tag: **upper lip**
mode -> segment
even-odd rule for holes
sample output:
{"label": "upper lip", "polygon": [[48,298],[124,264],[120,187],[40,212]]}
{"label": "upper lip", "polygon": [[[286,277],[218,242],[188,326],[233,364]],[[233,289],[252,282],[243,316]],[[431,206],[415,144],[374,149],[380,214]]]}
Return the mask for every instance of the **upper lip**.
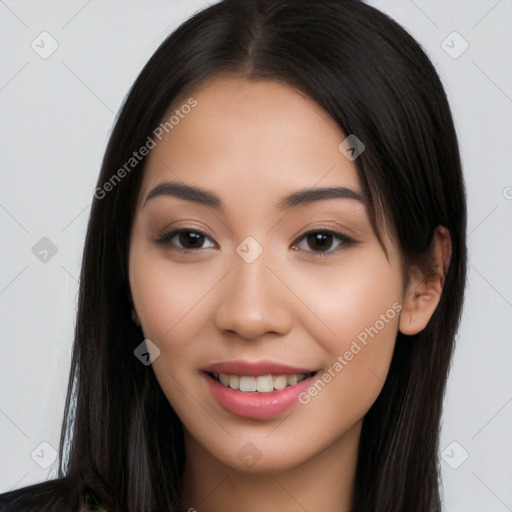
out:
{"label": "upper lip", "polygon": [[312,373],[316,371],[309,368],[297,367],[292,366],[286,363],[265,360],[261,361],[234,360],[215,363],[207,367],[203,368],[204,372],[219,374],[221,373],[238,375],[257,376],[272,374],[282,375],[305,374]]}

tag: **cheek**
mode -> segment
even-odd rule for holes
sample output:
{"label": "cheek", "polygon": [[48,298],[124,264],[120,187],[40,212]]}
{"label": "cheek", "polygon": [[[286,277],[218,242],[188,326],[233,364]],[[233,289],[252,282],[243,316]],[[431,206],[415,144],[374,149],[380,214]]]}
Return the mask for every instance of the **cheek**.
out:
{"label": "cheek", "polygon": [[332,426],[362,418],[380,393],[388,372],[395,344],[401,307],[402,278],[398,266],[388,262],[382,253],[366,253],[352,260],[348,258],[336,271],[323,274],[317,271],[311,274],[303,273],[301,281],[297,280],[297,293],[309,307],[302,317],[301,323],[309,334],[323,349],[326,355],[325,364],[314,383],[302,398],[300,403],[311,408],[311,414],[320,418]]}
{"label": "cheek", "polygon": [[201,271],[193,265],[175,265],[161,257],[152,257],[148,254],[143,258],[138,258],[135,252],[130,263],[130,283],[134,304],[141,321],[142,327],[146,337],[162,344],[161,350],[174,348],[179,350],[195,337],[205,319],[206,313],[204,306],[205,300],[214,287],[219,278],[214,269],[210,272]]}
{"label": "cheek", "polygon": [[301,322],[314,339],[331,355],[340,354],[349,349],[352,341],[358,338],[363,342],[369,331],[374,335],[377,328],[381,338],[394,340],[398,326],[398,311],[402,297],[402,277],[397,265],[387,260],[382,252],[376,249],[347,256],[336,268],[319,267],[295,272],[295,276],[289,275],[288,279],[294,283],[294,290],[305,306],[301,318]]}
{"label": "cheek", "polygon": [[140,319],[145,338],[156,344],[160,351],[160,355],[151,365],[162,390],[180,417],[186,417],[191,404],[189,399],[184,400],[182,383],[189,381],[191,368],[204,351],[204,346],[199,341],[204,338],[201,334],[208,319],[206,308],[208,299],[220,276],[215,271],[207,272],[201,271],[193,265],[176,265],[161,257],[153,257],[147,253],[139,257],[134,250],[130,263],[130,284],[134,304]]}

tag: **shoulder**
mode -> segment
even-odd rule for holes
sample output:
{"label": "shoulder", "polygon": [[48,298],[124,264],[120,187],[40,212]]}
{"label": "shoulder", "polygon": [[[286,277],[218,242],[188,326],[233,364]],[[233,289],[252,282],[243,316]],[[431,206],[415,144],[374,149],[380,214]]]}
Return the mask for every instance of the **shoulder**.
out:
{"label": "shoulder", "polygon": [[11,491],[0,495],[0,512],[30,512],[38,510],[51,512],[58,509],[74,511],[73,508],[66,507],[66,502],[68,495],[69,480],[65,478],[43,482]]}
{"label": "shoulder", "polygon": [[97,510],[98,512],[105,509],[97,508],[89,508],[88,505],[93,505],[88,501],[88,496],[81,491],[78,479],[69,477],[62,478],[43,482],[11,491],[0,495],[0,512],[77,512],[89,510]]}

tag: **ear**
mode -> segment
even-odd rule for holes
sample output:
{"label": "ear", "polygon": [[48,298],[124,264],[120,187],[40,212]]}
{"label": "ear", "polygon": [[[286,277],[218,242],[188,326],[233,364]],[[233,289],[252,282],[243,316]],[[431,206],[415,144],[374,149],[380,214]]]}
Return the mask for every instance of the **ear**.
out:
{"label": "ear", "polygon": [[400,317],[399,326],[399,330],[402,334],[409,335],[413,335],[420,332],[425,328],[433,314],[439,302],[443,288],[451,256],[451,241],[449,231],[443,226],[440,225],[435,228],[432,241],[435,272],[433,276],[423,276],[418,272],[413,272],[411,276],[408,284]]}

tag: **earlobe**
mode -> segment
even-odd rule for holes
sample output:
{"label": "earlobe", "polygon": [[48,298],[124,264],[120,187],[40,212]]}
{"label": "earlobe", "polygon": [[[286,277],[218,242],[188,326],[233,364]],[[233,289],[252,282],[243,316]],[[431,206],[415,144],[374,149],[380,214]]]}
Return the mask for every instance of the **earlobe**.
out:
{"label": "earlobe", "polygon": [[451,256],[451,243],[449,231],[444,226],[437,226],[433,235],[433,252],[435,271],[434,276],[423,276],[419,273],[413,273],[410,278],[403,303],[399,324],[399,330],[402,334],[409,335],[413,335],[419,333],[426,327],[436,308],[440,300]]}

